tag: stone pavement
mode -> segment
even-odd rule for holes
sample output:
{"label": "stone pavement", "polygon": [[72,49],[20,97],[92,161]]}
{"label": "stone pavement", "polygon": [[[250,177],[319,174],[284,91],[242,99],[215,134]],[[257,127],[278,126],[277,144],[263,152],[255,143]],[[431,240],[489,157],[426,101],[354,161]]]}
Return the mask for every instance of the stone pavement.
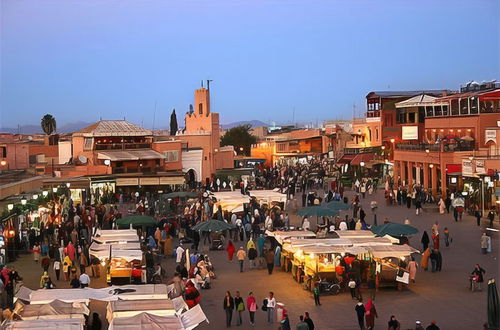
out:
{"label": "stone pavement", "polygon": [[[468,276],[477,262],[486,270],[485,280],[491,277],[498,277],[498,236],[492,238],[493,252],[482,256],[480,248],[480,237],[488,221],[484,220],[481,228],[476,227],[474,218],[467,216],[460,222],[456,223],[451,214],[425,213],[416,217],[414,208],[409,210],[402,206],[386,206],[383,197],[383,192],[378,191],[376,195],[369,196],[361,201],[366,211],[371,200],[376,199],[379,205],[378,219],[380,224],[386,216],[392,221],[402,223],[407,216],[411,220],[411,224],[419,229],[420,233],[409,240],[412,246],[421,250],[420,238],[424,229],[430,233],[431,225],[438,219],[441,233],[447,226],[454,241],[448,249],[442,241],[443,269],[440,273],[425,272],[421,269],[417,270],[416,284],[411,284],[409,290],[400,292],[393,289],[382,289],[376,294],[375,304],[379,317],[375,323],[378,327],[386,328],[390,315],[394,314],[401,323],[401,329],[413,329],[416,320],[420,320],[426,326],[434,319],[442,329],[481,329],[486,319],[486,290],[472,293],[468,289]],[[321,296],[322,306],[316,307],[310,293],[302,289],[302,285],[294,281],[290,274],[275,268],[275,272],[270,276],[265,269],[247,270],[240,274],[237,262],[228,263],[225,251],[210,251],[209,255],[214,263],[217,278],[213,281],[211,290],[201,290],[201,304],[211,324],[204,324],[198,329],[225,329],[225,316],[222,305],[225,290],[230,290],[233,295],[238,289],[244,298],[252,290],[260,308],[262,301],[269,291],[274,291],[277,300],[286,304],[293,330],[298,320],[298,316],[308,310],[316,325],[316,329],[358,329],[354,309],[355,303],[350,297],[350,293],[342,293],[336,296]],[[27,286],[33,288],[38,287],[42,267],[35,265],[31,256],[21,257],[15,264]],[[279,324],[268,325],[265,321],[265,313],[259,310],[256,314],[256,329],[277,329]],[[174,260],[170,258],[164,261],[169,276],[173,275]],[[248,311],[243,314],[244,325],[240,329],[250,329]],[[104,305],[93,302],[91,307],[103,315]],[[102,277],[100,281],[93,281],[92,287],[101,287],[105,285]],[[291,225],[297,225],[301,218],[293,216]],[[68,283],[56,282],[58,287],[69,287]],[[371,222],[371,213],[367,211],[367,220]],[[236,243],[237,249],[241,243]],[[56,278],[52,272],[51,278]],[[495,225],[498,229],[498,220]]]}

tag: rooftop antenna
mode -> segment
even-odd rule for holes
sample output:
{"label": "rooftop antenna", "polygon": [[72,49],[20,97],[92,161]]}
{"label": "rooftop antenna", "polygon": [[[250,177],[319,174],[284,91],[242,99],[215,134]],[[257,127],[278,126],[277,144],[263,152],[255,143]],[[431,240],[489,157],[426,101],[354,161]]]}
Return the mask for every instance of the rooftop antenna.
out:
{"label": "rooftop antenna", "polygon": [[155,124],[155,118],[157,106],[157,100],[155,100],[155,104],[153,118],[153,122],[152,129],[154,132]]}
{"label": "rooftop antenna", "polygon": [[353,105],[353,119],[356,118],[356,106],[354,102]]}
{"label": "rooftop antenna", "polygon": [[203,80],[201,80],[201,88],[203,88]]}
{"label": "rooftop antenna", "polygon": [[214,81],[209,79],[207,81],[207,89],[210,90],[210,82]]}
{"label": "rooftop antenna", "polygon": [[295,106],[293,106],[292,119],[292,125],[295,125],[294,121],[295,113]]}

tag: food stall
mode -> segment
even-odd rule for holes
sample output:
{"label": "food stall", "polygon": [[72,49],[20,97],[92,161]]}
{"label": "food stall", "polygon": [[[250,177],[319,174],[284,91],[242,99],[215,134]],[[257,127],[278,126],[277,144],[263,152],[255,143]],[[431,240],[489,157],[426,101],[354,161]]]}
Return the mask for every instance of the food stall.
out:
{"label": "food stall", "polygon": [[98,259],[103,266],[107,266],[107,284],[130,284],[132,275],[133,263],[142,261],[142,252],[136,230],[132,229],[124,230],[99,230],[93,238],[93,242],[89,249],[90,255]]}
{"label": "food stall", "polygon": [[251,197],[255,198],[258,203],[262,205],[263,204],[267,204],[271,206],[281,203],[280,208],[285,209],[287,202],[287,195],[279,192],[279,188],[274,190],[252,190],[249,192]]}
{"label": "food stall", "polygon": [[376,268],[376,287],[392,287],[396,286],[400,291],[403,287],[403,285],[409,283],[409,275],[407,270],[407,266],[413,253],[419,253],[419,251],[407,245],[392,245],[390,246],[371,246],[368,248],[373,258]]}
{"label": "food stall", "polygon": [[244,211],[244,204],[250,203],[250,196],[241,194],[239,190],[237,191],[212,192],[211,196],[215,198],[218,201],[214,204],[213,211],[215,214],[220,206],[224,212],[225,211],[235,213]]}

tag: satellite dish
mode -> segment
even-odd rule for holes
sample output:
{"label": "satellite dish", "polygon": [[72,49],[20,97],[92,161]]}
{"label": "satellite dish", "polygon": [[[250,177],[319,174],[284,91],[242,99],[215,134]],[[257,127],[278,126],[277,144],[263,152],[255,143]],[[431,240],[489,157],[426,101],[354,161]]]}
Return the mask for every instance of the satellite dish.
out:
{"label": "satellite dish", "polygon": [[110,166],[111,162],[109,159],[105,159],[104,162],[104,163],[106,166]]}
{"label": "satellite dish", "polygon": [[32,141],[33,140],[33,136],[28,136],[27,140],[28,138],[28,141]]}
{"label": "satellite dish", "polygon": [[82,155],[81,154],[78,158],[79,160],[82,164],[86,164],[88,162],[88,158],[86,156]]}

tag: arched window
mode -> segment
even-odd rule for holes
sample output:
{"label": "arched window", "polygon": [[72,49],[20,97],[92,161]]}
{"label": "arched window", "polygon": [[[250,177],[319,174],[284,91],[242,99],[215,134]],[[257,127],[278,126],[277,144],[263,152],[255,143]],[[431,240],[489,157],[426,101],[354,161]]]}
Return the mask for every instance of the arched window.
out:
{"label": "arched window", "polygon": [[379,131],[377,127],[375,130],[376,135],[375,133],[375,140],[378,141],[379,139]]}
{"label": "arched window", "polygon": [[199,114],[203,114],[203,104],[201,103],[200,102],[198,108],[199,106]]}

